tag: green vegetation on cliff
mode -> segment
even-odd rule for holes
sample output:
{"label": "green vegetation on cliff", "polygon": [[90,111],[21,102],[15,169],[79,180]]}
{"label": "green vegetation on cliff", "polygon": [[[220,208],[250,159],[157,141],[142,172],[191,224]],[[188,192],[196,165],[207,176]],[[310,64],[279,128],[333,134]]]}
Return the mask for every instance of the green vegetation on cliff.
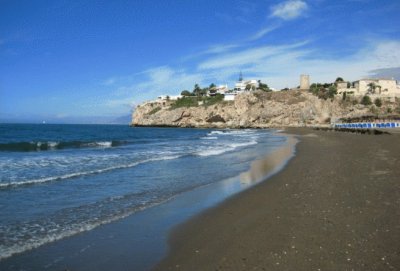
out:
{"label": "green vegetation on cliff", "polygon": [[209,106],[223,101],[224,96],[220,94],[216,94],[215,96],[207,97],[203,97],[187,96],[180,98],[174,102],[170,105],[170,109],[172,110],[177,108],[186,107]]}
{"label": "green vegetation on cliff", "polygon": [[196,97],[186,96],[188,97],[184,97],[180,98],[171,104],[170,108],[173,109],[179,108],[182,107],[194,107],[198,106],[198,98]]}
{"label": "green vegetation on cliff", "polygon": [[161,110],[161,106],[160,108],[159,106],[151,110],[148,114],[148,115],[152,115],[156,113]]}
{"label": "green vegetation on cliff", "polygon": [[337,88],[335,84],[324,83],[324,84],[317,83],[313,83],[310,87],[310,92],[317,96],[318,98],[322,99],[327,100],[328,98],[333,99],[337,92]]}
{"label": "green vegetation on cliff", "polygon": [[371,105],[372,103],[371,98],[369,96],[365,95],[365,97],[364,95],[360,103],[360,104],[367,105]]}

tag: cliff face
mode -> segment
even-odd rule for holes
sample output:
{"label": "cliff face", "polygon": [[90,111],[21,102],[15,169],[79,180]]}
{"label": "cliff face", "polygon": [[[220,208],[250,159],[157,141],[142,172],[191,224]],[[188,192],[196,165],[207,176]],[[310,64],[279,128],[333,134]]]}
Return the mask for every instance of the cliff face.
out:
{"label": "cliff face", "polygon": [[295,91],[268,93],[260,91],[238,94],[235,101],[227,102],[222,102],[209,106],[186,107],[171,109],[171,105],[174,101],[152,102],[148,102],[137,107],[133,114],[132,126],[156,126],[189,127],[236,128],[258,128],[281,127],[297,127],[307,125],[320,125],[329,124],[331,119],[336,119],[344,117],[355,117],[370,114],[370,106],[354,105],[349,101],[345,102],[338,98],[332,101],[321,99],[307,92],[301,91]]}

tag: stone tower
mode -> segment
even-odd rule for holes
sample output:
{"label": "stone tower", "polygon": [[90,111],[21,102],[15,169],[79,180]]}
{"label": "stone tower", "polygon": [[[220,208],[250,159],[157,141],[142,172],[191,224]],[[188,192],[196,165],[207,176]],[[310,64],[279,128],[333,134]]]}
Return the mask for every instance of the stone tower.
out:
{"label": "stone tower", "polygon": [[305,90],[309,90],[310,88],[310,84],[309,75],[304,75],[304,74],[300,76],[300,89]]}

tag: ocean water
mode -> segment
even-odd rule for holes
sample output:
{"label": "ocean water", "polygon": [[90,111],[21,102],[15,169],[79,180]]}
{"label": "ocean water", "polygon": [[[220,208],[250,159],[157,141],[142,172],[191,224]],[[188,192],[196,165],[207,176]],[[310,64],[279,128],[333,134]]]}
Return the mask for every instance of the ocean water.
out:
{"label": "ocean water", "polygon": [[251,162],[284,145],[287,138],[270,130],[221,130],[199,129],[147,128],[135,128],[113,125],[48,125],[0,124],[0,260],[45,244],[83,232],[139,212],[158,204],[162,204],[185,192],[235,176],[249,169]]}

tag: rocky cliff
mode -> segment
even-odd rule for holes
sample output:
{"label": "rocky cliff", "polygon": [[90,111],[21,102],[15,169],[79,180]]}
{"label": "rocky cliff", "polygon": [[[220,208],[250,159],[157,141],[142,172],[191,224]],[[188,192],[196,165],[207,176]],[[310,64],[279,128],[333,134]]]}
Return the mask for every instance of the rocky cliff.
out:
{"label": "rocky cliff", "polygon": [[281,127],[296,127],[308,125],[329,125],[330,121],[345,117],[358,117],[367,115],[371,115],[371,111],[376,110],[383,112],[388,109],[384,106],[378,109],[374,105],[366,106],[359,104],[355,104],[355,98],[351,98],[344,101],[339,97],[332,100],[326,100],[320,99],[308,92],[304,91],[270,92],[255,91],[239,94],[234,101],[225,101],[209,106],[202,105],[191,107],[184,107],[172,109],[174,101],[159,101],[147,102],[137,107],[133,114],[132,125],[137,126],[156,126],[214,128],[258,128]]}

